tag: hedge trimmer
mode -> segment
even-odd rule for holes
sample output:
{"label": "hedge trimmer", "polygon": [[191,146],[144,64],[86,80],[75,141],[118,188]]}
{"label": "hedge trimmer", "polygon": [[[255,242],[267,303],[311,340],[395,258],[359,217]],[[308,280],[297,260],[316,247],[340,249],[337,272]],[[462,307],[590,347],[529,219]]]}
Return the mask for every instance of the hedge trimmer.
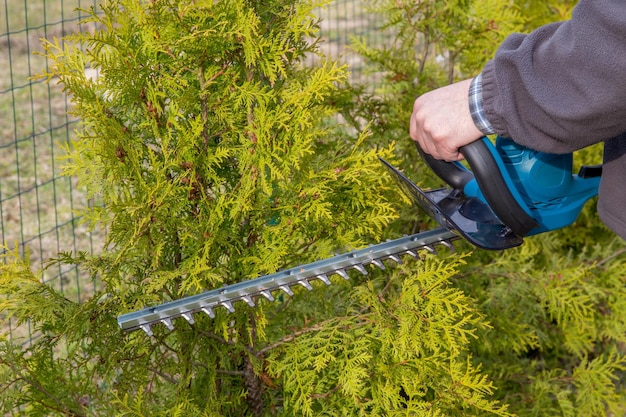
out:
{"label": "hedge trimmer", "polygon": [[486,137],[460,149],[469,166],[469,170],[459,163],[441,162],[419,151],[429,166],[449,187],[426,191],[418,187],[397,169],[385,161],[381,160],[395,181],[411,199],[437,221],[441,227],[381,243],[330,258],[241,282],[119,316],[118,324],[125,331],[141,329],[152,336],[152,326],[160,323],[173,330],[175,319],[182,318],[193,325],[195,313],[202,312],[214,318],[216,309],[222,308],[234,313],[236,304],[240,301],[254,307],[259,296],[273,302],[276,291],[292,296],[292,287],[298,285],[312,290],[311,281],[319,280],[330,286],[330,276],[337,275],[349,280],[348,271],[353,269],[367,275],[366,265],[373,265],[384,270],[387,259],[399,263],[406,254],[417,257],[419,251],[436,252],[436,247],[442,245],[452,248],[452,240],[463,238],[479,248],[491,250],[504,250],[522,244],[524,237],[561,228],[574,222],[586,201],[597,195],[601,172],[601,166],[583,166],[577,175],[572,174],[573,154],[554,155],[530,150],[500,136],[493,145]]}

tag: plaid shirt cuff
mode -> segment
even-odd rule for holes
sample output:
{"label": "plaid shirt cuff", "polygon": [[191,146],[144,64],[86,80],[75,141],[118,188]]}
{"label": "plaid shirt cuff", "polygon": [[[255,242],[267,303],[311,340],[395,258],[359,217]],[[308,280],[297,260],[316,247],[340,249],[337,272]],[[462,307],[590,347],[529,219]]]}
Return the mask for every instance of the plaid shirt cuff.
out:
{"label": "plaid shirt cuff", "polygon": [[480,74],[475,78],[474,78],[470,86],[468,97],[471,116],[476,126],[483,134],[487,135],[494,134],[495,132],[489,121],[486,119],[483,105],[482,88],[482,74]]}

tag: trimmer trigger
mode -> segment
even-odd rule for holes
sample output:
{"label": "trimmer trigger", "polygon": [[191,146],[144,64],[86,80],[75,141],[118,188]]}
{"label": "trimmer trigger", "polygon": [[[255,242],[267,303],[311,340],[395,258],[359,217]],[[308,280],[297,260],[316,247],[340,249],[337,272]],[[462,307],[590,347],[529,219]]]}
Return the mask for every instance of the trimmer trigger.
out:
{"label": "trimmer trigger", "polygon": [[599,165],[590,165],[592,166],[585,165],[580,168],[578,175],[581,178],[592,178],[601,177],[602,171],[602,164],[597,164]]}

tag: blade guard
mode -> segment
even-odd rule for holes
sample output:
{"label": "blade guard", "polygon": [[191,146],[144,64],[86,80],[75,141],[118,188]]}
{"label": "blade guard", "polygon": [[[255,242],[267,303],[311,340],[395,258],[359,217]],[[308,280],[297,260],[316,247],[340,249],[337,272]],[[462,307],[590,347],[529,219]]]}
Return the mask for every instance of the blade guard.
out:
{"label": "blade guard", "polygon": [[583,167],[578,175],[572,175],[572,154],[549,154],[528,149],[506,138],[498,137],[495,146],[487,137],[460,148],[471,170],[457,162],[451,163],[438,160],[418,149],[423,158],[433,171],[452,188],[425,192],[388,164],[386,166],[411,198],[443,225],[456,230],[466,239],[477,246],[486,249],[506,249],[521,244],[524,237],[565,227],[575,221],[586,201],[597,195],[602,169]]}
{"label": "blade guard", "polygon": [[458,189],[443,188],[427,191],[422,190],[398,170],[382,158],[381,161],[391,174],[397,184],[411,200],[441,225],[456,232],[472,244],[482,249],[499,250],[511,248],[519,245],[523,242],[522,238],[516,235],[498,219],[486,203],[475,197],[467,197]]}

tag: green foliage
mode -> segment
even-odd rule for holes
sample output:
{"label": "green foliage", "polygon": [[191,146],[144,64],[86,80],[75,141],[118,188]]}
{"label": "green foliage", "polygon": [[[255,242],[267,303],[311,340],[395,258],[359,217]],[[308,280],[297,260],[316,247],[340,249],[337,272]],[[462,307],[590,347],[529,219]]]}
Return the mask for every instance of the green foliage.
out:
{"label": "green foliage", "polygon": [[[8,374],[28,368],[30,378],[8,378],[10,385],[1,391],[3,411],[27,403],[30,414],[56,412],[77,415],[262,415],[281,411],[281,379],[290,380],[289,371],[268,380],[265,356],[273,345],[289,335],[291,326],[326,319],[335,311],[322,312],[305,303],[277,302],[227,315],[223,311],[213,320],[200,316],[193,326],[180,322],[173,333],[160,328],[152,339],[140,334],[123,335],[114,321],[119,314],[321,258],[380,239],[387,224],[398,216],[390,202],[391,186],[377,157],[391,158],[392,143],[378,150],[365,148],[366,130],[350,136],[327,121],[336,112],[330,100],[346,77],[346,68],[328,60],[316,68],[301,64],[307,54],[317,54],[315,8],[323,5],[316,1],[256,1],[252,0],[204,1],[142,1],[124,0],[103,2],[99,10],[83,10],[96,32],[75,35],[43,44],[52,66],[43,77],[60,83],[72,100],[72,111],[83,123],[67,154],[63,172],[77,177],[89,195],[104,203],[82,213],[92,227],[103,227],[108,232],[102,255],[64,254],[55,262],[76,263],[102,281],[102,288],[81,305],[68,301],[34,277],[26,263],[18,275],[5,268],[0,293],[7,295],[3,308],[17,320],[31,319],[32,330],[44,336],[24,352],[7,342]],[[322,288],[314,298],[340,305],[344,294]],[[100,75],[93,80],[85,76],[85,67],[94,68]]]}
{"label": "green foliage", "polygon": [[[558,233],[529,239],[520,249],[508,251],[496,258],[481,259],[463,274],[462,288],[473,294],[492,327],[482,334],[472,350],[500,388],[499,398],[508,403],[517,415],[546,416],[558,415],[585,416],[623,414],[624,396],[622,382],[626,357],[623,350],[625,331],[623,316],[624,282],[623,242],[616,238],[606,240],[606,236],[597,235],[595,240],[604,239],[602,243],[589,243],[579,252],[574,254]],[[559,233],[573,233],[567,229]]]}
{"label": "green foliage", "polygon": [[[372,70],[387,76],[377,92],[346,85],[346,69],[328,60],[317,67],[302,65],[306,54],[316,54],[315,2],[302,0],[152,1],[107,1],[86,20],[100,29],[44,44],[52,65],[44,77],[62,83],[83,126],[68,151],[65,174],[77,176],[90,195],[105,204],[83,212],[85,220],[108,231],[102,255],[62,254],[49,264],[78,264],[102,284],[91,297],[80,304],[63,297],[31,270],[27,257],[7,248],[0,264],[0,320],[27,324],[41,337],[22,347],[19,334],[0,335],[0,410],[28,415],[213,416],[269,415],[554,416],[623,415],[626,368],[626,291],[623,241],[613,237],[599,222],[594,208],[589,204],[574,226],[528,239],[522,247],[500,253],[475,251],[460,241],[457,254],[428,255],[388,271],[357,276],[271,303],[261,299],[255,309],[242,306],[232,315],[218,308],[215,320],[198,314],[193,325],[178,319],[174,332],[155,325],[152,339],[141,332],[122,334],[115,319],[119,314],[321,258],[426,226],[427,218],[405,208],[400,214],[393,208],[400,198],[379,165],[379,155],[394,161],[425,186],[436,182],[419,163],[405,131],[415,95],[478,71],[507,33],[566,16],[571,7],[568,2],[510,1],[374,1],[371,6],[386,20],[395,42],[377,51],[355,38],[354,48],[370,60]],[[353,129],[331,122],[340,111]],[[85,78],[85,66],[99,70],[97,79]],[[584,158],[598,158],[600,148],[585,149]]]}
{"label": "green foliage", "polygon": [[[493,385],[466,353],[470,341],[476,338],[476,329],[486,326],[480,313],[472,308],[472,300],[449,284],[460,264],[464,263],[464,257],[458,256],[443,260],[429,259],[418,265],[414,262],[401,266],[390,279],[376,279],[356,288],[351,297],[352,305],[345,316],[336,316],[324,323],[316,323],[300,330],[295,341],[275,349],[269,359],[271,373],[292,372],[293,379],[285,383],[287,410],[293,410],[288,415],[409,415],[420,416],[481,415],[485,413],[507,416],[506,407],[489,398],[493,392]],[[346,404],[346,397],[354,402]]]}
{"label": "green foliage", "polygon": [[[625,376],[624,322],[625,276],[624,241],[617,238],[600,223],[594,205],[589,203],[575,224],[565,229],[527,239],[522,247],[497,254],[481,251],[472,254],[453,281],[453,285],[475,300],[470,307],[483,318],[481,326],[475,325],[476,337],[464,351],[494,383],[494,395],[489,397],[509,406],[507,411],[520,416],[578,416],[623,415],[626,397],[623,384]],[[373,72],[385,75],[382,83],[374,92],[364,87],[350,89],[360,97],[344,107],[347,119],[359,128],[362,120],[373,120],[371,142],[380,143],[392,138],[397,141],[396,151],[406,172],[425,187],[440,186],[441,182],[419,160],[408,137],[408,122],[415,97],[438,86],[474,75],[495,52],[499,43],[512,31],[526,32],[542,24],[567,18],[574,4],[566,1],[395,1],[371,1],[375,10],[385,16],[388,23],[385,28],[394,39],[394,44],[375,48],[357,39],[353,47],[370,61]],[[426,220],[407,210],[394,226],[401,231],[423,226]],[[576,155],[577,164],[601,162],[601,147],[593,146]]]}

